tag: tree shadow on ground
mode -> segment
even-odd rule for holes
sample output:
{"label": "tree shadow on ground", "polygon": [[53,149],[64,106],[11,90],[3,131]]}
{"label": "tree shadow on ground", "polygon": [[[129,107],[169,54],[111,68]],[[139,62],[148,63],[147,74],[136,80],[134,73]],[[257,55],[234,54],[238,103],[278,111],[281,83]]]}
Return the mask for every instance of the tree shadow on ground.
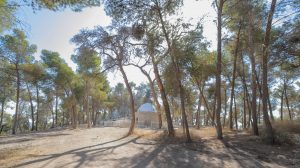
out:
{"label": "tree shadow on ground", "polygon": [[[15,166],[13,167],[21,167],[25,166],[26,167],[32,164],[36,163],[47,162],[43,165],[46,165],[52,162],[56,159],[62,156],[68,155],[72,155],[79,156],[80,158],[78,162],[79,162],[77,167],[79,167],[85,162],[87,155],[88,157],[87,153],[95,151],[99,152],[103,152],[107,150],[116,148],[127,144],[134,140],[134,139],[127,141],[114,146],[102,147],[103,145],[119,141],[125,138],[126,137],[121,137],[121,138],[106,142],[99,144],[88,146],[71,150],[65,152],[47,155],[43,155],[42,158],[37,159],[22,163]],[[140,137],[136,137],[135,139],[138,138]],[[95,148],[96,149],[91,149],[91,148]]]}
{"label": "tree shadow on ground", "polygon": [[[265,167],[264,163],[268,161],[258,159],[252,154],[245,150],[243,150],[238,146],[232,145],[230,141],[226,139],[222,141],[219,141],[215,139],[201,139],[189,144],[177,142],[171,138],[160,141],[155,141],[143,138],[140,136],[131,136],[127,137],[123,137],[103,143],[92,145],[70,150],[65,152],[41,156],[33,160],[24,162],[13,167],[29,167],[38,165],[38,167],[46,167],[53,164],[60,167],[125,167],[141,168],[148,167],[165,167],[169,168],[176,167],[187,167],[191,168],[198,167],[259,167],[257,168]],[[221,145],[220,149],[213,149],[210,145],[217,142]]]}

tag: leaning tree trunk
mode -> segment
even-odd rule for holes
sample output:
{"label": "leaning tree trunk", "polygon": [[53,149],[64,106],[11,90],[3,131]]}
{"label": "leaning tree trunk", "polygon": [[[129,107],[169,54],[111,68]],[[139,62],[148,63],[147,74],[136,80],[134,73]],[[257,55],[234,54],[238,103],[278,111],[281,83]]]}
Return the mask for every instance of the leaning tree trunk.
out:
{"label": "leaning tree trunk", "polygon": [[241,25],[239,25],[238,33],[237,34],[236,45],[234,55],[233,73],[232,75],[231,90],[230,104],[229,117],[229,128],[232,129],[233,129],[233,125],[232,116],[233,112],[232,111],[233,102],[234,94],[235,85],[236,73],[237,59],[239,47],[240,35],[241,29]]}
{"label": "leaning tree trunk", "polygon": [[162,29],[162,31],[166,40],[166,44],[167,42],[168,49],[171,55],[171,60],[172,64],[175,69],[175,76],[178,88],[179,88],[179,93],[181,101],[181,109],[183,124],[185,131],[186,136],[186,140],[187,142],[191,142],[192,141],[190,135],[189,130],[186,113],[185,110],[185,101],[184,90],[181,81],[181,73],[179,68],[178,63],[175,57],[173,50],[173,46],[171,45],[171,41],[165,27],[165,22],[164,22],[161,10],[158,4],[156,4],[159,18]]}
{"label": "leaning tree trunk", "polygon": [[175,134],[174,128],[173,126],[171,114],[169,104],[168,102],[166,93],[164,88],[163,83],[159,74],[159,72],[157,64],[154,57],[153,52],[149,53],[149,54],[151,58],[154,72],[158,87],[160,91],[162,102],[163,100],[163,104],[165,112],[167,122],[168,130],[168,136],[173,137]]}
{"label": "leaning tree trunk", "polygon": [[272,126],[270,120],[269,121],[268,108],[267,106],[268,104],[267,100],[268,96],[268,53],[270,40],[270,36],[272,24],[273,15],[275,11],[276,4],[276,0],[272,0],[271,7],[268,16],[267,24],[265,33],[263,49],[262,64],[262,89],[263,93],[262,98],[263,111],[264,117],[264,121],[266,128],[267,134],[269,141],[269,143],[273,144],[274,142],[274,135]]}
{"label": "leaning tree trunk", "polygon": [[[268,98],[268,103],[270,114],[271,119],[274,121],[273,110],[272,112],[272,107],[269,94],[269,90],[268,92],[268,96],[267,100]],[[258,75],[256,73],[256,79],[258,88],[259,88],[260,97],[262,100],[262,91],[261,84],[260,84]]]}
{"label": "leaning tree trunk", "polygon": [[[239,71],[239,75],[242,81],[245,94],[247,108],[248,110],[248,122],[247,127],[250,128],[251,114],[251,108],[250,108],[252,103],[251,103],[250,99],[250,95],[249,94],[247,85],[246,81],[245,72],[245,67],[243,57],[243,55],[241,55],[240,59],[241,57],[242,69],[242,75],[239,70],[238,73]],[[245,118],[246,120],[246,115]],[[245,112],[246,114],[246,111]]]}
{"label": "leaning tree trunk", "polygon": [[215,121],[214,123],[213,115],[211,113],[208,102],[204,95],[204,91],[205,83],[204,81],[203,84],[202,88],[200,87],[198,88],[200,92],[202,99],[206,108],[207,114],[205,125],[207,126],[208,124],[208,120],[210,117],[212,125],[215,126],[216,126]]}
{"label": "leaning tree trunk", "polygon": [[124,70],[121,62],[119,60],[118,65],[118,66],[122,74],[126,87],[130,97],[130,101],[131,113],[131,122],[129,130],[127,135],[131,135],[133,133],[135,126],[135,112],[134,103],[134,99],[131,87],[128,80],[127,76]]}
{"label": "leaning tree trunk", "polygon": [[[187,123],[187,118],[185,110],[185,96],[183,87],[181,82],[180,79],[177,78],[177,83],[179,88],[181,103],[181,108],[182,118],[184,123],[184,127],[186,136],[186,140],[187,142],[191,142],[192,141],[190,136],[188,122]],[[177,71],[179,74],[178,70]]]}

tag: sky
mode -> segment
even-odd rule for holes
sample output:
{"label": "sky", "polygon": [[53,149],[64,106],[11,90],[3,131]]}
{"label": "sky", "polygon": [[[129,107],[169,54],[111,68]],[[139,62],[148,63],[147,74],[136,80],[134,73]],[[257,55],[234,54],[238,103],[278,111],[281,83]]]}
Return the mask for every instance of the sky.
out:
{"label": "sky", "polygon": [[[34,12],[30,7],[23,7],[18,10],[17,16],[22,22],[21,26],[25,31],[31,44],[36,44],[38,48],[38,51],[35,56],[38,61],[39,59],[41,50],[44,49],[59,52],[62,58],[64,58],[70,67],[75,71],[77,66],[70,59],[72,54],[74,53],[75,45],[70,43],[70,39],[80,31],[80,29],[86,28],[90,29],[97,25],[108,26],[111,22],[111,18],[105,15],[103,7],[86,8],[79,12],[74,12],[69,9],[66,9],[62,11],[53,12],[45,9]],[[195,18],[190,22],[197,22],[201,17],[205,15],[204,24],[204,35],[211,44],[211,50],[216,48],[217,29],[214,21],[216,16],[216,12],[211,5],[212,4],[211,0],[185,0],[182,11],[185,18]],[[126,67],[125,70],[128,75],[129,80],[139,84],[143,82],[146,83],[147,81],[146,77],[135,67]],[[108,79],[111,86],[115,86],[119,82],[123,83],[123,78],[119,72],[108,73]]]}

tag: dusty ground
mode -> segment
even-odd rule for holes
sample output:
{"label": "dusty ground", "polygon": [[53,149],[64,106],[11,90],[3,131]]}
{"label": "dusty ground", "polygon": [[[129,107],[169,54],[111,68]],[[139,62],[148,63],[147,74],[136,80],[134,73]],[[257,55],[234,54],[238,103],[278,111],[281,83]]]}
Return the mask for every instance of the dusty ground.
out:
{"label": "dusty ground", "polygon": [[192,130],[192,135],[194,139],[194,143],[188,144],[184,143],[179,137],[170,139],[165,137],[162,131],[139,130],[132,136],[123,138],[128,129],[107,127],[108,128],[100,128],[69,130],[58,130],[47,132],[5,137],[0,137],[0,167],[28,167],[32,168],[55,167],[114,167],[118,168],[122,167],[126,168],[131,167],[139,168],[148,167],[186,167],[190,168],[195,167],[265,167],[298,167],[300,164],[300,150],[299,146],[270,146],[264,144],[257,138],[244,133],[225,133],[225,137],[223,141],[215,140],[214,133],[211,128],[207,128],[198,130]]}

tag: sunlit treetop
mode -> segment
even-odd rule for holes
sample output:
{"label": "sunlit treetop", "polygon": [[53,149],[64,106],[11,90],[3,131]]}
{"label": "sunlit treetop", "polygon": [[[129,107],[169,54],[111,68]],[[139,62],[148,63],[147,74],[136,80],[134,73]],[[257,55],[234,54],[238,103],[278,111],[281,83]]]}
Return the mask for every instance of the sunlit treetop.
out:
{"label": "sunlit treetop", "polygon": [[100,6],[100,4],[101,0],[24,0],[25,3],[28,3],[33,7],[31,8],[36,9],[47,8],[47,9],[56,11],[58,10],[62,10],[66,8],[70,8],[75,11],[81,11],[83,8],[88,7]]}

